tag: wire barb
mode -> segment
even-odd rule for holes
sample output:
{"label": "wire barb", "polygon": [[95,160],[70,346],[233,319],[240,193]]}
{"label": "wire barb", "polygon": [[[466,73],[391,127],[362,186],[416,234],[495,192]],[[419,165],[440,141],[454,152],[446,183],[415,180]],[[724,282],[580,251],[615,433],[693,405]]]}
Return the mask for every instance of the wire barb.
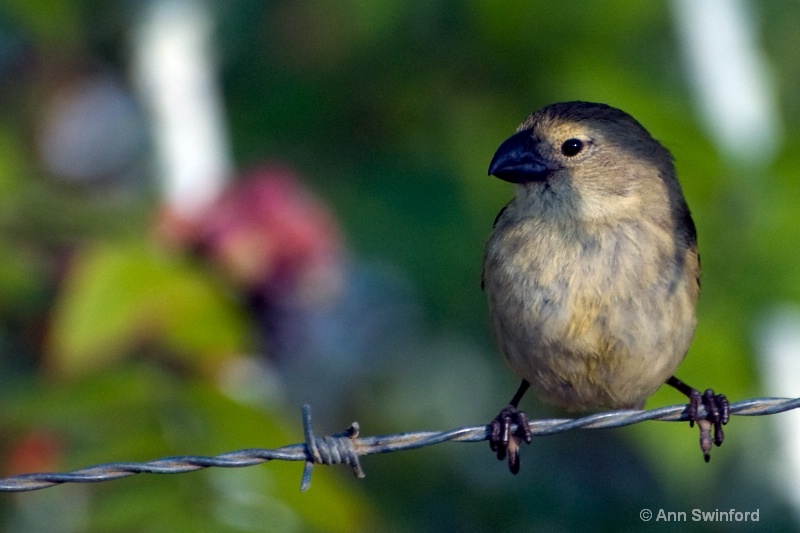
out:
{"label": "wire barb", "polygon": [[[213,456],[185,456],[164,458],[142,463],[129,462],[113,463],[90,467],[66,473],[40,473],[26,474],[0,479],[0,492],[21,492],[37,490],[65,483],[86,483],[106,481],[142,473],[171,474],[189,472],[211,467],[242,467],[258,465],[271,460],[305,461],[301,485],[302,492],[309,489],[313,464],[345,464],[351,466],[356,476],[363,479],[364,475],[358,456],[416,449],[446,442],[479,442],[489,439],[490,426],[486,425],[459,428],[443,432],[418,432],[359,438],[359,425],[354,422],[345,432],[323,437],[315,437],[313,430],[310,407],[304,404],[302,412],[305,442],[274,449],[246,449]],[[531,420],[529,424],[533,436],[545,436],[577,429],[596,429],[628,426],[649,420],[666,421],[688,421],[687,405],[675,405],[647,411],[625,410],[600,413],[576,419]],[[800,398],[756,398],[730,404],[730,414],[744,416],[770,415],[800,408]],[[707,416],[702,406],[697,413],[700,418]]]}
{"label": "wire barb", "polygon": [[349,428],[341,433],[319,438],[314,435],[311,419],[311,407],[306,403],[302,408],[302,414],[307,455],[301,483],[301,491],[305,492],[310,488],[311,474],[315,463],[328,465],[343,464],[351,465],[357,478],[364,478],[365,474],[359,462],[359,454],[354,445],[359,433],[359,426],[357,422],[353,422]]}

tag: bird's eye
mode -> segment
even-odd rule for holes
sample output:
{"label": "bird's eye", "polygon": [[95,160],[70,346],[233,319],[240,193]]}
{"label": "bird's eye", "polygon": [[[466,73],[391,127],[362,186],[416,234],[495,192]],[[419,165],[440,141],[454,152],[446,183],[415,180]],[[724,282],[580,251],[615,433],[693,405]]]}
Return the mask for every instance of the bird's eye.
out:
{"label": "bird's eye", "polygon": [[566,140],[561,147],[561,151],[564,156],[571,157],[576,155],[582,151],[584,144],[581,140],[574,138]]}

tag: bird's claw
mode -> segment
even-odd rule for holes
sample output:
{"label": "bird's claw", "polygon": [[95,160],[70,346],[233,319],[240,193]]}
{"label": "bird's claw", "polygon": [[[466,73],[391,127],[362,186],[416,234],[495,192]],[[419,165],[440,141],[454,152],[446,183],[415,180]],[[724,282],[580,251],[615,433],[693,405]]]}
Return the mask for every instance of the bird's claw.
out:
{"label": "bird's claw", "polygon": [[[688,417],[692,428],[697,421],[700,432],[700,446],[706,462],[710,462],[710,451],[712,447],[712,442],[717,446],[721,445],[724,439],[723,425],[727,424],[729,420],[729,402],[724,394],[715,394],[712,389],[707,389],[704,393],[694,390],[689,396]],[[705,418],[699,418],[698,413],[701,405],[705,407],[706,413]]]}
{"label": "bird's claw", "polygon": [[[532,440],[532,436],[527,415],[512,405],[508,405],[494,418],[490,424],[491,431],[489,441],[491,450],[496,453],[499,460],[504,460],[507,455],[509,468],[512,474],[517,474],[520,469],[520,446],[523,441],[529,444]],[[512,425],[516,425],[516,430],[511,432]]]}

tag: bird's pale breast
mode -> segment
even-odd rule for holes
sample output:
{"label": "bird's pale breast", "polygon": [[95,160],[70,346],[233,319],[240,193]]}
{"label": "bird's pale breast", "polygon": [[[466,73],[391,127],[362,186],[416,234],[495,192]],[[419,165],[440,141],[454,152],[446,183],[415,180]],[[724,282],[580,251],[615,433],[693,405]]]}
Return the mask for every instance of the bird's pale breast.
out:
{"label": "bird's pale breast", "polygon": [[670,229],[645,219],[629,220],[611,226],[517,217],[512,208],[501,216],[487,244],[484,275],[495,334],[499,347],[515,371],[530,383],[543,400],[573,410],[639,407],[671,375],[683,359],[692,340],[696,321],[694,311],[697,293],[695,276],[697,257],[693,249],[676,249],[676,240]]}

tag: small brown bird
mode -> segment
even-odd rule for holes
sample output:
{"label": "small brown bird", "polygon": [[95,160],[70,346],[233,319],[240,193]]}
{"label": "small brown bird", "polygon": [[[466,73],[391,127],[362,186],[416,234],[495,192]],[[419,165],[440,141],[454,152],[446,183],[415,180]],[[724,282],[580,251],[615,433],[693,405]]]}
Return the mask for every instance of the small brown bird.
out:
{"label": "small brown bird", "polygon": [[[712,442],[720,446],[724,437],[722,426],[728,422],[728,399],[709,390],[702,394],[673,376],[688,351],[696,326],[695,308],[700,289],[700,262],[696,244],[695,227],[677,179],[671,154],[631,116],[605,104],[571,102],[549,105],[529,116],[495,153],[488,173],[515,185],[515,197],[499,212],[485,250],[482,285],[487,293],[496,342],[512,368],[523,380],[512,400],[492,422],[491,448],[501,460],[507,456],[512,473],[519,472],[519,444],[532,441],[527,416],[516,408],[530,385],[542,400],[573,411],[608,409],[638,409],[665,382],[688,396],[690,424],[697,422],[701,430],[701,446],[707,462]],[[702,403],[708,415],[702,419],[697,414]]]}

